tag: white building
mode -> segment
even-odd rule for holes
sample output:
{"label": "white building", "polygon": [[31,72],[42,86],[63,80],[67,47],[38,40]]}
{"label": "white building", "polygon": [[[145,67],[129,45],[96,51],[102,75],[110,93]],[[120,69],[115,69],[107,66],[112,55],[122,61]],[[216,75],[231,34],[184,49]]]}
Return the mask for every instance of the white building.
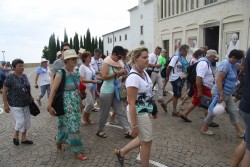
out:
{"label": "white building", "polygon": [[153,45],[154,24],[153,26],[154,13],[153,0],[139,0],[138,6],[136,6],[128,10],[130,13],[130,26],[103,35],[104,54],[106,55],[110,55],[114,46],[119,45],[130,50],[137,46],[142,45],[146,46],[151,52]]}
{"label": "white building", "polygon": [[[172,55],[179,43],[184,44],[188,44],[191,48],[191,52],[201,46],[208,46],[209,48],[217,50],[220,56],[220,60],[227,56],[227,52],[234,48],[246,50],[249,46],[250,42],[250,0],[153,0],[139,0],[138,6],[135,7],[129,10],[130,14],[130,26],[124,29],[116,31],[103,35],[104,45],[104,53],[107,51],[111,53],[113,45],[120,45],[130,50],[134,47],[144,43],[145,46],[151,51],[158,45],[166,49]],[[120,34],[124,34],[125,32],[127,36],[127,40],[114,42],[113,39]],[[232,36],[237,39],[233,42],[231,40]],[[108,42],[107,38],[113,41],[110,43],[106,43]]]}

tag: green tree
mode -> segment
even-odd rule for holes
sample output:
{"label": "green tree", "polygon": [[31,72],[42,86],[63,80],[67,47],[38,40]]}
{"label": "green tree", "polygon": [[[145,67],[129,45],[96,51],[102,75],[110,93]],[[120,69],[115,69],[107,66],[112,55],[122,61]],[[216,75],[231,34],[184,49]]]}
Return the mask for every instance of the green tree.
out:
{"label": "green tree", "polygon": [[56,45],[56,43],[55,34],[53,33],[50,38],[49,40],[49,44],[48,49],[49,47],[48,54],[48,60],[52,63],[55,61],[56,57],[57,50]]}
{"label": "green tree", "polygon": [[86,34],[86,40],[84,42],[86,41],[85,49],[88,51],[91,51],[91,36],[89,28],[88,27]]}
{"label": "green tree", "polygon": [[42,50],[43,55],[42,53],[42,58],[44,58],[48,60],[49,58],[49,50],[48,46],[45,45],[43,51]]}
{"label": "green tree", "polygon": [[72,38],[70,38],[70,44],[71,48],[74,48],[72,40]]}
{"label": "green tree", "polygon": [[79,34],[75,33],[74,40],[74,48],[76,52],[77,54],[79,50],[79,40],[78,35]]}
{"label": "green tree", "polygon": [[97,37],[96,35],[94,42],[94,49],[98,48],[98,42]]}
{"label": "green tree", "polygon": [[81,35],[80,40],[80,48],[84,48],[83,44],[83,40]]}
{"label": "green tree", "polygon": [[60,51],[60,44],[59,37],[57,37],[57,40],[56,45],[57,51]]}
{"label": "green tree", "polygon": [[86,43],[86,38],[84,34],[83,41],[83,48],[87,49],[86,48],[87,44]]}
{"label": "green tree", "polygon": [[68,42],[68,36],[66,31],[66,27],[64,30],[64,42]]}
{"label": "green tree", "polygon": [[95,42],[94,37],[92,37],[91,46],[91,53],[94,53],[95,46]]}
{"label": "green tree", "polygon": [[103,39],[102,41],[101,37],[99,37],[98,46],[103,52],[104,54],[103,45]]}

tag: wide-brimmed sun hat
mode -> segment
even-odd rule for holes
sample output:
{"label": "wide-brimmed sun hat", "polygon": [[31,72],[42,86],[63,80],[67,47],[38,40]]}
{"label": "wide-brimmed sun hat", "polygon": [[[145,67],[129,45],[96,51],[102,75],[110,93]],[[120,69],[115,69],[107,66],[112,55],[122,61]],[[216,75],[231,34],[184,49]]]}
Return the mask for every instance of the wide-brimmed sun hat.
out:
{"label": "wide-brimmed sun hat", "polygon": [[82,48],[79,49],[81,50],[77,51],[82,54],[85,52],[86,52],[86,50]]}
{"label": "wide-brimmed sun hat", "polygon": [[41,60],[41,64],[43,62],[47,62],[49,61],[45,58],[42,58]]}
{"label": "wide-brimmed sun hat", "polygon": [[72,58],[78,58],[78,56],[75,51],[74,49],[68,49],[70,50],[66,50],[64,53],[64,60],[66,60]]}

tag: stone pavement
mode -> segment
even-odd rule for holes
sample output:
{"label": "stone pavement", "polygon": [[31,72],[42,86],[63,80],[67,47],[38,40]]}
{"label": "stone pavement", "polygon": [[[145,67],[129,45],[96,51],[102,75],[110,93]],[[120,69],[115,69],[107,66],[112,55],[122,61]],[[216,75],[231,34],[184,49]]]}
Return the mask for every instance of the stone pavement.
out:
{"label": "stone pavement", "polygon": [[[81,131],[86,149],[88,160],[84,161],[76,160],[74,154],[70,153],[69,147],[65,144],[65,151],[58,153],[57,154],[54,139],[57,131],[56,126],[57,119],[49,115],[46,110],[47,102],[47,98],[42,98],[41,114],[36,117],[31,118],[32,124],[28,134],[27,138],[33,140],[34,144],[30,146],[22,145],[17,146],[13,145],[12,140],[14,121],[11,114],[4,113],[0,114],[0,167],[12,167],[16,166],[21,167],[41,167],[46,166],[65,167],[76,167],[80,166],[89,167],[110,167],[119,166],[113,151],[115,147],[122,147],[131,140],[124,138],[122,129],[110,126],[105,126],[105,131],[108,136],[106,139],[100,138],[95,135],[95,125],[86,126],[82,126]],[[225,167],[230,165],[232,153],[236,147],[241,141],[236,135],[234,128],[230,123],[228,115],[217,116],[214,121],[220,124],[220,128],[211,128],[216,134],[213,136],[204,136],[199,132],[205,113],[198,108],[193,111],[189,117],[193,122],[191,123],[185,123],[179,118],[171,117],[171,105],[167,106],[169,111],[166,115],[158,104],[159,114],[159,119],[153,120],[154,130],[154,137],[151,154],[151,166],[172,167]],[[138,156],[139,150],[137,149],[127,155],[124,166],[139,167],[140,163]],[[35,68],[28,68],[24,70],[28,76],[32,86],[34,84],[35,73],[34,73]],[[92,120],[98,122],[98,113],[94,111],[91,115]],[[37,97],[40,90],[33,87],[32,92],[33,96]],[[0,98],[0,107],[3,107],[2,98]]]}

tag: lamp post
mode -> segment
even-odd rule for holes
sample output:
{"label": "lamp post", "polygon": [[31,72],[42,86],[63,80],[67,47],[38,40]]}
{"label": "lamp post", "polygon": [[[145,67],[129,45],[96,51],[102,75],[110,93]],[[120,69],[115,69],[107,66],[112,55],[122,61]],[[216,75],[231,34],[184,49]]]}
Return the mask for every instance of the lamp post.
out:
{"label": "lamp post", "polygon": [[2,51],[3,55],[3,59],[5,62],[5,56],[4,55],[5,51]]}

